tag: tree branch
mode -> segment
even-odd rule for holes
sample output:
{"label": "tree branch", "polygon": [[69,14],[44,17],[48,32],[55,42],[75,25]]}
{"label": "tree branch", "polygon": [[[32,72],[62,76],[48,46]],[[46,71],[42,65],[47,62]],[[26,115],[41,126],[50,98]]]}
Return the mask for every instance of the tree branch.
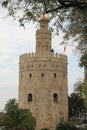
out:
{"label": "tree branch", "polygon": [[58,0],[59,4],[59,6],[58,7],[53,9],[47,10],[47,7],[46,6],[47,6],[45,2],[45,8],[46,13],[48,13],[56,11],[60,9],[66,8],[77,7],[79,9],[84,9],[86,7],[87,9],[87,2],[78,1],[80,2],[78,2],[70,0]]}

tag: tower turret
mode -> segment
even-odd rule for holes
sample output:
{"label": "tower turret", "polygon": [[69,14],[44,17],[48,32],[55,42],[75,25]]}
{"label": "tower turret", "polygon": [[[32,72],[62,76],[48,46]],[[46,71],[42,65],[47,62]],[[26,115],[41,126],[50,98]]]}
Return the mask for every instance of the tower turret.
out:
{"label": "tower turret", "polygon": [[49,29],[48,30],[48,25],[49,21],[45,15],[43,15],[40,19],[39,21],[40,25],[40,30],[39,28],[36,32],[36,51],[37,55],[41,56],[45,56],[43,55],[45,52],[46,56],[50,51],[51,53],[51,33]]}

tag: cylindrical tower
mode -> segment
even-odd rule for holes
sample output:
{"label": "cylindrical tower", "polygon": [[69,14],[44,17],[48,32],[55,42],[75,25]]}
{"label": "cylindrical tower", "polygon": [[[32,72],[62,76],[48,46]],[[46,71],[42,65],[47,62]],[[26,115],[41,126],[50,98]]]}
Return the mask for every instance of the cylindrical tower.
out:
{"label": "cylindrical tower", "polygon": [[43,15],[40,20],[40,29],[36,31],[36,52],[34,53],[24,54],[20,56],[19,65],[19,107],[24,108],[29,108],[33,114],[36,118],[36,130],[40,130],[43,128],[50,128],[50,130],[55,130],[55,128],[58,122],[63,118],[66,120],[68,119],[68,87],[67,80],[68,82],[67,75],[67,56],[66,56],[62,54],[58,54],[51,51],[51,33],[48,29],[48,22],[49,22],[46,16]]}
{"label": "cylindrical tower", "polygon": [[51,32],[52,31],[48,30],[48,25],[49,21],[45,15],[43,15],[39,21],[40,23],[40,30],[39,28],[36,32],[36,52],[38,56],[45,56],[43,54],[45,53],[47,56],[48,52],[51,52]]}

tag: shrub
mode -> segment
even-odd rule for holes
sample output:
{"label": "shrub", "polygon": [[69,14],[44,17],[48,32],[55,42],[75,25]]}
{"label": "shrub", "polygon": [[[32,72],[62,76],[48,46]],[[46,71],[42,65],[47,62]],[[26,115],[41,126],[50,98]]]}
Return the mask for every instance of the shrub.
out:
{"label": "shrub", "polygon": [[49,128],[43,128],[40,130],[49,130]]}
{"label": "shrub", "polygon": [[56,126],[56,130],[76,130],[76,126],[70,123],[71,122],[62,121]]}

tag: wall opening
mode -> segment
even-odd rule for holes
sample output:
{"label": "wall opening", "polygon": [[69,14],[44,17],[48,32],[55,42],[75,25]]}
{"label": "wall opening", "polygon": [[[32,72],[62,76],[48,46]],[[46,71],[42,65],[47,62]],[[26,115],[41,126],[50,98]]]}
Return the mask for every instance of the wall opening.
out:
{"label": "wall opening", "polygon": [[32,75],[32,74],[30,73],[29,75],[31,79]]}
{"label": "wall opening", "polygon": [[28,102],[32,102],[32,94],[30,92],[28,95]]}
{"label": "wall opening", "polygon": [[54,78],[56,78],[56,73],[54,73]]}
{"label": "wall opening", "polygon": [[58,103],[58,95],[59,94],[55,93],[53,95],[53,101],[57,103]]}
{"label": "wall opening", "polygon": [[41,77],[44,77],[44,73],[41,73]]}

